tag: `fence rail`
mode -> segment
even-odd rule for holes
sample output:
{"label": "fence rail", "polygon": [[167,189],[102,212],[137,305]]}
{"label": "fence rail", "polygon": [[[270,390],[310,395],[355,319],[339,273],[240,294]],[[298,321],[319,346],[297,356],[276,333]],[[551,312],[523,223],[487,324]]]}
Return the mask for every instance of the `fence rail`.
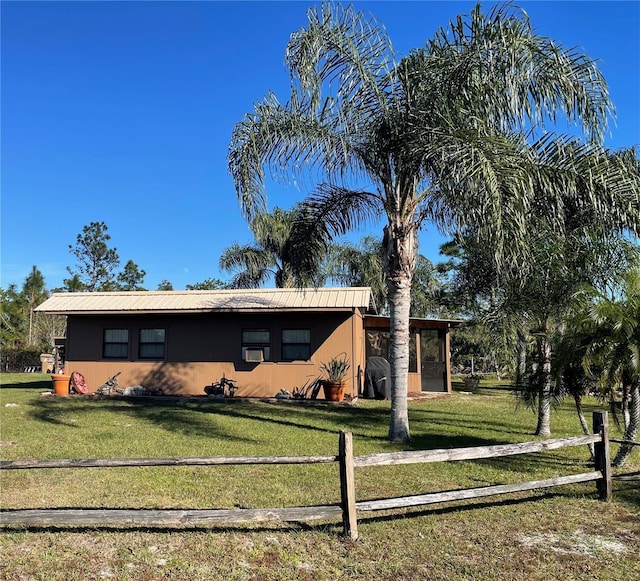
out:
{"label": "fence rail", "polygon": [[634,481],[640,481],[640,472],[628,472],[626,473],[617,475],[612,477],[614,479],[612,480],[621,481],[625,481],[629,482]]}
{"label": "fence rail", "polygon": [[613,439],[608,440],[611,442],[633,446],[640,446],[640,442],[631,440]]}
{"label": "fence rail", "polygon": [[[502,445],[378,454],[354,457],[352,433],[340,432],[338,456],[213,457],[32,460],[0,461],[0,470],[64,468],[98,468],[144,466],[195,466],[270,464],[313,464],[338,462],[340,467],[340,504],[331,505],[279,508],[191,510],[178,509],[151,510],[113,509],[24,509],[0,511],[0,525],[26,527],[124,525],[158,526],[202,525],[272,521],[293,522],[342,517],[345,535],[354,540],[358,538],[357,513],[411,507],[470,499],[590,481],[595,481],[601,499],[609,500],[611,496],[611,474],[608,429],[608,417],[606,412],[593,412],[593,435]],[[594,471],[541,480],[448,491],[394,498],[363,501],[356,501],[355,468],[491,458],[539,452],[594,443],[595,463]]]}
{"label": "fence rail", "polygon": [[530,490],[546,488],[568,484],[598,480],[602,480],[602,473],[597,471],[574,475],[507,485],[496,485],[485,487],[456,490],[444,492],[388,499],[358,502],[356,504],[357,509],[363,511],[373,511],[403,508],[438,503],[451,502]]}
{"label": "fence rail", "polygon": [[129,509],[31,509],[2,511],[1,524],[6,525],[36,527],[59,526],[98,526],[102,525],[171,526],[218,525],[239,523],[308,521],[339,518],[344,513],[339,505],[318,506],[263,509],[196,509],[192,510],[180,509],[145,510]]}
{"label": "fence rail", "polygon": [[253,457],[178,457],[156,458],[127,458],[105,459],[68,459],[32,460],[0,461],[0,469],[10,470],[25,469],[66,468],[101,468],[114,467],[187,466],[236,465],[246,465],[267,464],[272,465],[283,464],[307,464],[332,463],[338,460],[338,456],[293,456]]}
{"label": "fence rail", "polygon": [[597,434],[567,438],[511,444],[449,449],[423,450],[403,452],[376,454],[354,458],[354,466],[358,467],[424,463],[493,458],[552,450],[570,446],[581,446],[601,441],[601,435]]}

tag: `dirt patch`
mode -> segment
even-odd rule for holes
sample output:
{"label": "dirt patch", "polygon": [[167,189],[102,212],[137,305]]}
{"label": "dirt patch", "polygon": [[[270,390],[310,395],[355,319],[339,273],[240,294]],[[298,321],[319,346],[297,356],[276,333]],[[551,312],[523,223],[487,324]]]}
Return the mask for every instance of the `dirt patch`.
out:
{"label": "dirt patch", "polygon": [[408,401],[418,401],[434,399],[451,395],[443,392],[442,393],[436,392],[408,392]]}
{"label": "dirt patch", "polygon": [[621,554],[631,551],[621,540],[588,533],[579,529],[570,533],[544,533],[529,535],[520,535],[519,540],[521,544],[529,548],[538,548],[551,551],[560,554],[584,555],[594,557],[604,554]]}

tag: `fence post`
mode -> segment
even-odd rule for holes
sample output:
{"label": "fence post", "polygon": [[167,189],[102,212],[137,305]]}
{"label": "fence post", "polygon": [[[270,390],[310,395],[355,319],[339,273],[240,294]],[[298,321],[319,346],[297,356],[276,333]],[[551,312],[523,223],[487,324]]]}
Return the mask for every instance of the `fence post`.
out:
{"label": "fence post", "polygon": [[594,447],[595,461],[595,469],[601,471],[603,475],[602,479],[596,482],[598,492],[601,499],[607,501],[611,500],[612,492],[611,463],[609,442],[608,415],[607,411],[593,411],[593,432],[601,434],[601,441],[595,443]]}
{"label": "fence post", "polygon": [[343,516],[344,534],[352,540],[357,540],[358,536],[355,493],[354,465],[353,460],[353,442],[352,433],[341,431],[339,437],[339,454],[341,501]]}

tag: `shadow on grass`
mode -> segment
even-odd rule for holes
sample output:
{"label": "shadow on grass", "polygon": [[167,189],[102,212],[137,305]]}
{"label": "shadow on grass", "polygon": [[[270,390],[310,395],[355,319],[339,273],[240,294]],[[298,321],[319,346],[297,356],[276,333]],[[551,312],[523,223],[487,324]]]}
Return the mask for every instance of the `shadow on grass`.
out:
{"label": "shadow on grass", "polygon": [[371,440],[386,441],[386,435],[380,434],[380,427],[387,425],[389,412],[384,407],[370,408],[322,403],[303,403],[299,402],[281,403],[263,403],[244,405],[225,405],[225,401],[220,407],[212,406],[201,407],[197,410],[203,413],[212,413],[232,419],[241,418],[254,421],[261,421],[287,428],[295,428],[307,431],[318,432],[337,435],[341,430],[351,431],[355,437]]}
{"label": "shadow on grass", "polygon": [[[512,422],[510,417],[506,421],[492,420],[486,417],[479,418],[477,414],[467,413],[464,412],[464,406],[460,405],[455,411],[449,411],[441,409],[415,409],[411,411],[411,416],[413,420],[417,420],[425,423],[432,423],[438,426],[444,425],[451,426],[457,429],[472,430],[477,430],[482,429],[512,435],[532,436],[532,429],[528,429],[520,423],[516,421]],[[514,439],[507,437],[502,443],[506,443]]]}
{"label": "shadow on grass", "polygon": [[[182,434],[187,437],[204,436],[211,438],[227,438],[231,436],[224,425],[220,425],[194,413],[190,405],[179,402],[147,397],[130,398],[117,396],[109,397],[80,397],[63,398],[40,398],[32,404],[30,415],[34,420],[48,424],[61,425],[80,429],[84,428],[75,422],[66,421],[67,417],[76,418],[80,415],[103,412],[116,414],[122,418],[135,418],[157,425],[168,431]],[[254,442],[252,438],[239,436],[234,432],[233,439],[242,442]]]}
{"label": "shadow on grass", "polygon": [[49,424],[70,425],[64,418],[92,412],[113,412],[154,424],[166,430],[190,436],[200,436],[230,438],[252,442],[250,430],[246,438],[238,437],[237,421],[258,422],[306,431],[336,434],[341,430],[350,430],[358,437],[386,441],[386,433],[376,435],[388,422],[388,410],[381,407],[368,408],[352,406],[340,406],[322,403],[269,403],[239,399],[218,400],[203,398],[171,398],[107,396],[101,397],[40,398],[32,404],[31,417],[35,420]]}
{"label": "shadow on grass", "polygon": [[[404,450],[426,450],[495,445],[538,439],[507,415],[503,421],[482,419],[481,425],[477,415],[465,413],[463,406],[456,410],[427,408],[425,402],[410,408],[413,438],[407,445],[388,442],[389,402],[368,402],[352,406],[309,401],[266,402],[257,400],[237,399],[136,397],[103,397],[38,398],[30,405],[32,418],[43,423],[86,429],[88,419],[82,427],[75,418],[103,412],[143,421],[167,431],[190,437],[200,437],[260,445],[262,454],[284,453],[276,443],[280,435],[299,433],[301,439],[312,443],[308,451],[298,452],[304,454],[334,454],[337,450],[337,435],[342,430],[353,432],[356,455],[377,452],[394,452]],[[586,446],[583,453],[563,454],[563,451],[474,460],[492,469],[515,473],[524,473],[558,466],[561,470],[589,466]],[[326,438],[314,440],[313,434],[335,435],[335,449]],[[444,426],[456,428],[445,435],[441,432]],[[314,449],[313,441],[322,442]]]}
{"label": "shadow on grass", "polygon": [[541,471],[563,476],[575,473],[594,472],[594,466],[589,457],[589,451],[585,446],[582,458],[569,457],[563,449],[551,452],[540,452],[529,454],[473,460],[482,466],[486,467],[503,474],[509,473],[522,475],[522,481],[549,477],[541,474]]}
{"label": "shadow on grass", "polygon": [[[67,422],[66,418],[94,412],[112,412],[151,423],[165,430],[191,436],[203,436],[211,438],[230,438],[243,442],[257,441],[251,438],[251,423],[256,422],[308,432],[337,435],[341,430],[351,431],[356,441],[361,440],[380,443],[387,450],[392,451],[463,447],[507,443],[513,439],[490,439],[478,436],[448,435],[415,431],[412,439],[407,445],[390,443],[387,436],[389,416],[388,404],[377,403],[354,406],[329,404],[320,402],[282,402],[270,403],[237,399],[216,400],[207,398],[193,399],[158,398],[144,397],[132,398],[115,396],[102,398],[85,397],[63,398],[40,398],[32,404],[31,417],[44,423],[81,427],[74,423]],[[477,421],[455,419],[455,414],[451,414],[451,419],[443,423],[441,416],[449,413],[439,411],[437,424],[447,423],[458,426],[477,427]],[[513,433],[509,425],[493,421],[491,428],[498,432]],[[417,426],[426,420],[419,415],[432,412],[412,410]],[[246,435],[239,435],[238,425],[240,421],[247,422]]]}
{"label": "shadow on grass", "polygon": [[509,441],[469,435],[450,435],[428,434],[419,434],[413,436],[410,442],[402,447],[405,449],[413,451],[441,449],[450,449],[471,447],[496,445],[510,442]]}
{"label": "shadow on grass", "polygon": [[0,385],[0,389],[35,389],[52,391],[53,387],[52,382],[50,378],[45,379],[33,378],[35,379],[16,382],[3,383]]}
{"label": "shadow on grass", "polygon": [[624,481],[614,480],[612,485],[613,489],[613,495],[614,501],[619,501],[640,507],[640,480],[630,481]]}

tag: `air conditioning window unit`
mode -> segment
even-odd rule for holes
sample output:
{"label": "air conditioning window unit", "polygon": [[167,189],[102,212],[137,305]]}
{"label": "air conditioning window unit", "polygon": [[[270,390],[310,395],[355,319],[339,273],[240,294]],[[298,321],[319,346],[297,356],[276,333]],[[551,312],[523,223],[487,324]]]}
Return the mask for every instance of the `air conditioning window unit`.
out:
{"label": "air conditioning window unit", "polygon": [[246,348],[244,354],[244,361],[247,362],[256,363],[264,361],[264,353],[263,349],[259,348]]}

